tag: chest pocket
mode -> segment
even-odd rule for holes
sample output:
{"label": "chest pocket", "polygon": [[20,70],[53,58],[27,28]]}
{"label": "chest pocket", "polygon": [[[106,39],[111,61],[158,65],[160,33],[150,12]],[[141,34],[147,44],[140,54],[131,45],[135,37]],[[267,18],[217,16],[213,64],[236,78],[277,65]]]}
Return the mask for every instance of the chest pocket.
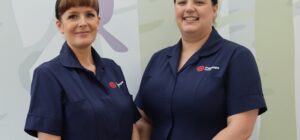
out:
{"label": "chest pocket", "polygon": [[104,130],[107,136],[112,139],[117,139],[115,140],[121,139],[123,132],[127,132],[129,129],[131,132],[133,122],[132,119],[133,114],[132,107],[132,101],[131,96],[126,96],[124,93],[120,92],[112,93],[114,92],[110,93],[110,95],[105,98],[101,98],[102,105],[105,106],[105,111],[103,114],[99,114],[103,119],[102,123],[103,123]]}
{"label": "chest pocket", "polygon": [[[226,110],[226,95],[224,87],[223,78],[218,76],[214,74],[209,74],[204,77],[197,85],[197,87],[194,94],[195,94],[194,99],[194,105],[196,109],[199,112],[196,114],[200,115],[205,118],[208,118],[212,116],[218,116],[223,115],[224,110]],[[203,114],[203,112],[208,112],[207,114]],[[208,107],[210,108],[208,110],[207,106]]]}

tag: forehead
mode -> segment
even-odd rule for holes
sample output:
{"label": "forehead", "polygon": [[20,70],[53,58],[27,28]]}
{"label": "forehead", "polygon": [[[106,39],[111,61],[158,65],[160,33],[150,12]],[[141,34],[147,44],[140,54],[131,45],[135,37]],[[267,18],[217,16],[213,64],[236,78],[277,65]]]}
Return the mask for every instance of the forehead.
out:
{"label": "forehead", "polygon": [[176,3],[177,2],[189,2],[187,1],[194,2],[202,2],[209,3],[213,3],[212,0],[177,0],[173,1]]}
{"label": "forehead", "polygon": [[175,2],[178,1],[176,2],[181,1],[212,1],[210,0],[175,0]]}
{"label": "forehead", "polygon": [[67,13],[82,12],[96,12],[96,10],[94,8],[86,6],[73,6],[75,7],[71,7],[65,12]]}
{"label": "forehead", "polygon": [[58,0],[57,3],[56,3],[59,8],[65,8],[77,6],[85,6],[98,7],[98,0]]}

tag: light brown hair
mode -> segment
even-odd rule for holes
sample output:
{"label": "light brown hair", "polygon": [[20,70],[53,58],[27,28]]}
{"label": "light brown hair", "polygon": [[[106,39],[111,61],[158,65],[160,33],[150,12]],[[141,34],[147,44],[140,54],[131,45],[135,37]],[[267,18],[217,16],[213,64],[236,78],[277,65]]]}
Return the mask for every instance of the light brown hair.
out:
{"label": "light brown hair", "polygon": [[55,10],[55,15],[58,20],[60,20],[61,16],[65,12],[69,9],[73,7],[77,7],[82,6],[90,7],[96,10],[96,11],[99,16],[99,5],[98,0],[58,0],[56,1]]}

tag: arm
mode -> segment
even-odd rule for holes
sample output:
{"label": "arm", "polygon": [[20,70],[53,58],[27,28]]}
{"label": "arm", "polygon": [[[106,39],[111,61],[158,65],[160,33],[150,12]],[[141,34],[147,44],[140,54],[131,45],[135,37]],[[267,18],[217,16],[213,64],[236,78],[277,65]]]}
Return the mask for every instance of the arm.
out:
{"label": "arm", "polygon": [[[62,95],[63,91],[62,87],[58,81],[52,70],[47,64],[39,66],[37,69],[35,69],[33,78],[31,86],[31,99],[28,114],[26,119],[25,128],[24,127],[25,132],[32,136],[37,137],[42,132],[58,136],[61,136],[63,133],[63,124],[64,126],[63,117],[63,106],[62,108],[64,98]],[[39,138],[43,140],[45,135],[41,135]]]}
{"label": "arm", "polygon": [[152,127],[150,119],[149,119],[143,111],[139,109],[139,111],[142,117],[140,117],[142,118],[138,120],[136,124],[137,129],[140,136],[140,140],[150,140]]}
{"label": "arm", "polygon": [[138,132],[137,125],[135,124],[133,124],[132,136],[132,140],[140,140],[140,137]]}
{"label": "arm", "polygon": [[61,137],[59,136],[49,134],[41,132],[38,132],[38,140],[61,140]]}
{"label": "arm", "polygon": [[227,120],[227,127],[225,128],[216,135],[213,139],[214,140],[247,140],[251,136],[255,123],[256,119],[258,115],[258,109],[254,109],[252,110],[236,114],[228,117]]}

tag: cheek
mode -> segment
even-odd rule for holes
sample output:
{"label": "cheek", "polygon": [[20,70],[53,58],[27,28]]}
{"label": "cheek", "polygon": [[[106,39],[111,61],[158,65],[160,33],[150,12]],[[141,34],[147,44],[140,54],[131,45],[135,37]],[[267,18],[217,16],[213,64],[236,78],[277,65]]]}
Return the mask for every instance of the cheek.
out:
{"label": "cheek", "polygon": [[182,16],[183,16],[180,12],[176,12],[175,15],[175,19],[178,23],[179,22],[182,20]]}
{"label": "cheek", "polygon": [[213,23],[216,15],[214,14],[216,13],[212,13],[209,15],[208,16],[209,21]]}
{"label": "cheek", "polygon": [[181,8],[176,8],[175,6],[175,13],[176,19],[179,18],[181,18],[183,14],[183,10],[179,9]]}
{"label": "cheek", "polygon": [[93,30],[97,30],[101,27],[100,26],[99,22],[95,21],[94,21],[90,23],[90,28],[92,28]]}
{"label": "cheek", "polygon": [[76,25],[72,24],[67,24],[69,25],[65,26],[64,31],[70,33],[76,30]]}
{"label": "cheek", "polygon": [[100,28],[100,24],[96,24],[95,29],[98,31]]}

